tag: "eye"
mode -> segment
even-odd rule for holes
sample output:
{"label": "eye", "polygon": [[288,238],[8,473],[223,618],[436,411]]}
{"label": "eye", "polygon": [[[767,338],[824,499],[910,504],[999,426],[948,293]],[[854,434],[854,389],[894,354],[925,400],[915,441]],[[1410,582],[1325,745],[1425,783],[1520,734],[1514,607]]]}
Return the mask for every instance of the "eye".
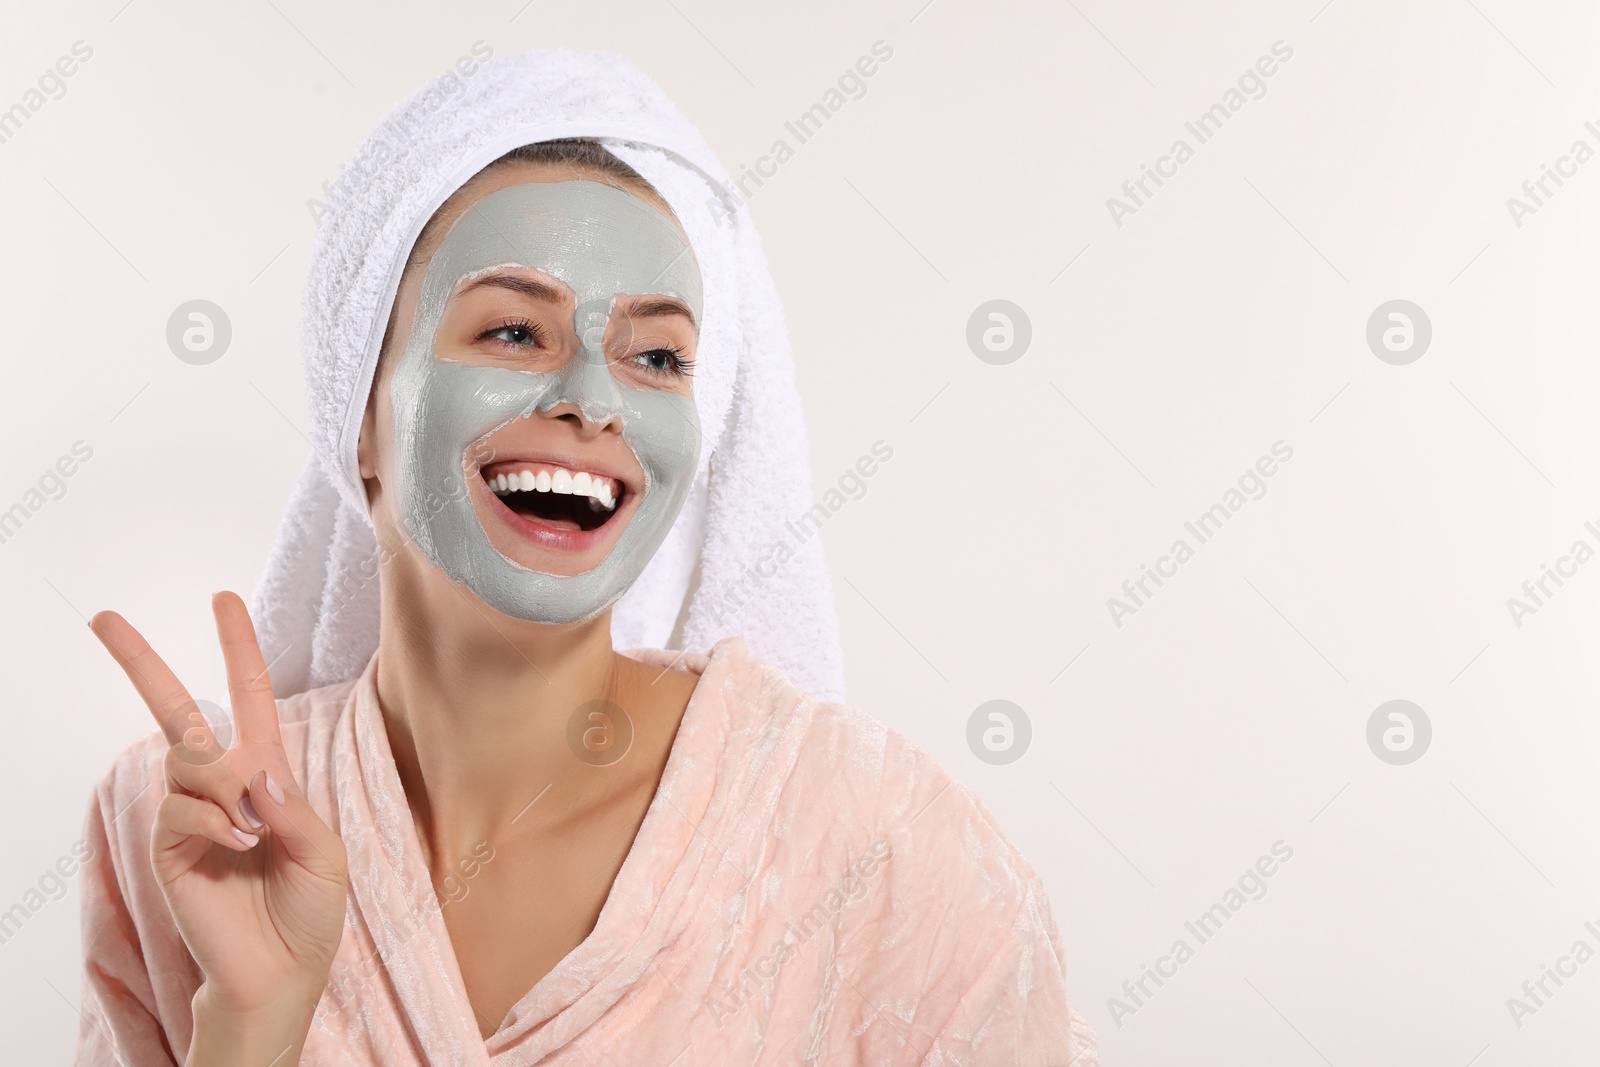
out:
{"label": "eye", "polygon": [[683,377],[691,374],[694,361],[683,356],[680,350],[672,347],[658,347],[632,355],[629,359],[642,367],[649,373]]}
{"label": "eye", "polygon": [[489,340],[511,348],[527,348],[543,343],[543,332],[537,324],[525,319],[519,319],[494,325],[487,329],[477,337],[479,341]]}

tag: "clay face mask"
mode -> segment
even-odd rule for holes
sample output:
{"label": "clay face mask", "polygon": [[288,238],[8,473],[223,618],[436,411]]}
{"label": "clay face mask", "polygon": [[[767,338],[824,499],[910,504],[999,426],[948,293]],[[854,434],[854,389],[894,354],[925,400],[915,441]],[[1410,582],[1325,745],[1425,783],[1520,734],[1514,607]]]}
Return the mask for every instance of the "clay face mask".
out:
{"label": "clay face mask", "polygon": [[[619,381],[608,365],[602,342],[615,296],[661,294],[679,297],[701,321],[701,280],[695,258],[682,234],[660,211],[629,193],[595,181],[518,183],[481,197],[453,224],[427,266],[410,337],[391,378],[398,512],[406,534],[448,577],[469,587],[486,603],[506,615],[549,624],[588,620],[615,602],[634,581],[665,538],[691,487],[699,453],[701,431],[692,397]],[[642,498],[608,556],[589,571],[567,577],[536,571],[511,561],[492,546],[473,509],[467,488],[478,475],[467,459],[470,446],[513,420],[569,402],[590,422],[600,424],[620,415],[622,437],[645,472]],[[538,269],[566,284],[577,297],[574,323],[581,347],[557,372],[537,372],[478,366],[435,357],[435,338],[451,294],[461,280],[507,264]]]}

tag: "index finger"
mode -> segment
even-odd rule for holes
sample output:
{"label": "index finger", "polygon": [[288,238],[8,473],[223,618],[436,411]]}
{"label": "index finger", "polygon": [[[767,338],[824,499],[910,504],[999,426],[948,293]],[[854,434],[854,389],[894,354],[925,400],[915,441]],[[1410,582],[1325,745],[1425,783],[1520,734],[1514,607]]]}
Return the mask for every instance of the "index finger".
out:
{"label": "index finger", "polygon": [[278,714],[267,669],[248,610],[237,594],[225,591],[214,594],[212,603],[219,641],[224,655],[233,716],[240,744],[270,745],[282,751]]}
{"label": "index finger", "polygon": [[196,752],[221,751],[208,725],[186,688],[137,630],[115,611],[100,611],[90,622],[91,629],[121,667],[153,715],[170,745],[182,744]]}

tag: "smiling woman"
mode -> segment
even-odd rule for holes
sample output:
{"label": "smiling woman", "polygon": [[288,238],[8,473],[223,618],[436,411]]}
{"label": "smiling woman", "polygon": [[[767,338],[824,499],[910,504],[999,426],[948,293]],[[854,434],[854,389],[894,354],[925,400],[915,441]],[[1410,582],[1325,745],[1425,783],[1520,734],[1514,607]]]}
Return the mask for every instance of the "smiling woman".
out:
{"label": "smiling woman", "polygon": [[[103,611],[92,624],[162,728],[126,750],[100,784],[88,820],[82,1064],[322,1064],[831,1063],[1095,1063],[1093,1031],[1066,1003],[1063,951],[1041,882],[974,797],[911,743],[840,703],[836,627],[818,538],[802,539],[779,566],[750,573],[810,510],[804,434],[779,307],[747,214],[731,228],[684,211],[721,188],[722,168],[656,86],[625,62],[591,53],[533,53],[496,59],[443,111],[416,96],[380,129],[410,129],[417,140],[394,168],[347,167],[322,219],[306,303],[306,366],[317,448],[293,496],[252,617],[233,593],[213,600],[239,741],[224,749],[181,683],[127,621]],[[618,639],[635,633],[662,647],[621,653]],[[458,878],[463,855],[494,857],[472,865],[470,894]]]}
{"label": "smiling woman", "polygon": [[[412,329],[393,331],[394,355],[383,361],[362,436],[361,471],[374,511],[387,507],[384,483],[397,487],[392,502],[404,532],[445,575],[470,586],[498,611],[532,621],[572,623],[590,620],[630,587],[663,541],[692,487],[701,435],[685,367],[692,365],[702,281],[686,237],[661,211],[625,190],[585,178],[572,164],[519,162],[488,167],[444,207],[448,228],[424,271],[403,278],[395,311]],[[559,481],[569,499],[578,474],[592,486],[594,471],[619,491],[611,520],[584,528],[564,513],[557,522],[503,506],[482,477],[485,468],[509,462],[520,480],[527,463],[546,463],[552,497]],[[470,491],[442,509],[426,509],[428,495],[460,478]],[[386,459],[383,442],[405,442]],[[590,308],[599,321],[587,326],[581,308]],[[674,307],[676,314],[642,313]]]}

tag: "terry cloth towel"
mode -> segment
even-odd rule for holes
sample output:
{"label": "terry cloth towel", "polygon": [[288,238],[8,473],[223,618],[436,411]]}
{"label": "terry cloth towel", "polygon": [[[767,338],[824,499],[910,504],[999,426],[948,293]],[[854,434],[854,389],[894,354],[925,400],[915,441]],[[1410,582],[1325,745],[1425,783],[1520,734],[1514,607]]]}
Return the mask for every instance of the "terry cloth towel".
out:
{"label": "terry cloth towel", "polygon": [[612,613],[617,648],[674,646],[702,652],[722,637],[741,634],[759,657],[787,672],[803,690],[842,700],[843,678],[837,620],[812,506],[807,444],[785,323],[754,225],[705,140],[650,79],[623,59],[599,53],[554,50],[461,62],[405,100],[369,134],[336,179],[319,223],[303,301],[300,339],[314,451],[298,478],[254,598],[253,614],[276,694],[284,696],[357,675],[377,647],[379,611],[378,553],[356,461],[359,430],[404,261],[432,211],[484,165],[518,145],[560,138],[593,137],[637,170],[661,193],[685,228],[701,267],[705,298],[693,388],[704,438],[694,491],[663,546]]}
{"label": "terry cloth towel", "polygon": [[[299,1062],[310,1067],[578,1067],[582,1065],[913,1067],[1096,1067],[1096,1038],[1088,1022],[1069,1007],[1059,933],[1042,883],[976,797],[908,741],[865,715],[803,694],[733,638],[680,663],[699,677],[652,801],[591,933],[515,1003],[486,1041],[480,1034],[393,759],[375,688],[377,656],[357,678],[279,701],[283,742],[294,773],[314,809],[348,844],[351,885],[344,932]],[[82,906],[86,965],[78,1067],[173,1065],[192,1040],[191,1000],[203,978],[180,937],[148,861],[150,827],[162,798],[166,740],[157,731],[126,749],[101,781],[88,813]],[[659,667],[676,653],[656,650],[629,654]],[[493,877],[492,857],[477,877]]]}

